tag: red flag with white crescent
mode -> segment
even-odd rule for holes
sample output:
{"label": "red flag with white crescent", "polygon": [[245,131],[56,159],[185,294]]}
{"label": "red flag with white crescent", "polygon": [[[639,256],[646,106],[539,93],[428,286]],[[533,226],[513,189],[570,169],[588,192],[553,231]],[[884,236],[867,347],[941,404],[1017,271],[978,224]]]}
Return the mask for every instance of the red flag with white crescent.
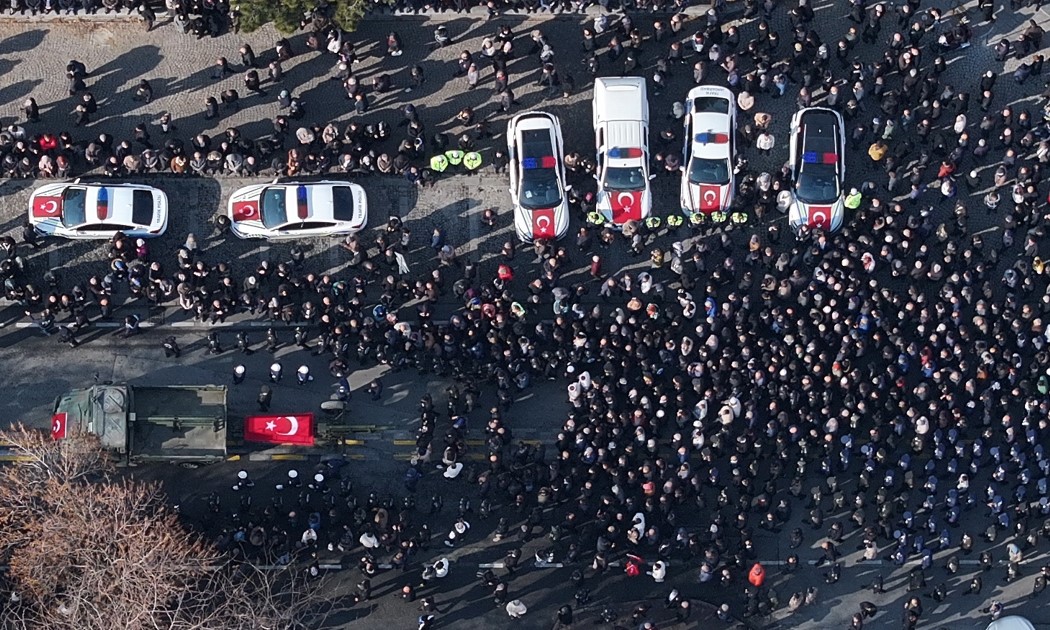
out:
{"label": "red flag with white crescent", "polygon": [[67,429],[67,413],[61,412],[62,413],[57,413],[52,416],[51,435],[54,440],[64,439],[66,437]]}
{"label": "red flag with white crescent", "polygon": [[643,217],[642,201],[643,191],[610,191],[609,196],[612,212],[612,219],[614,223],[621,224],[633,220],[641,220]]}
{"label": "red flag with white crescent", "polygon": [[815,228],[819,228],[825,230],[830,230],[831,226],[832,208],[828,206],[809,206],[808,211],[808,226]]}
{"label": "red flag with white crescent", "polygon": [[62,197],[40,196],[33,199],[32,215],[37,218],[56,218],[60,216],[62,205]]}
{"label": "red flag with white crescent", "polygon": [[275,444],[287,444],[313,446],[315,440],[313,433],[313,413],[308,413],[291,415],[267,415],[249,416],[245,417],[244,440],[250,442],[259,442]]}
{"label": "red flag with white crescent", "polygon": [[233,204],[232,215],[232,219],[236,221],[259,220],[260,219],[258,202],[254,201],[235,201]]}
{"label": "red flag with white crescent", "polygon": [[554,218],[555,216],[554,209],[541,209],[533,211],[532,219],[533,237],[536,239],[549,239],[554,238],[555,234]]}
{"label": "red flag with white crescent", "polygon": [[721,193],[721,186],[704,184],[699,186],[699,210],[707,213],[712,212],[720,211],[722,206]]}

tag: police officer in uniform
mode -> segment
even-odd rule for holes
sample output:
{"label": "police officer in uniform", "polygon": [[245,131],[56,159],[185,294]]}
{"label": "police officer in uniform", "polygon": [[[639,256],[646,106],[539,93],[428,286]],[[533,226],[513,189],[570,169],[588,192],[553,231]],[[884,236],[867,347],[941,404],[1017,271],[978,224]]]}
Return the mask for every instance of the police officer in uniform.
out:
{"label": "police officer in uniform", "polygon": [[862,200],[862,195],[857,188],[852,188],[849,194],[845,198],[844,205],[847,209],[854,210],[858,209],[860,207]]}
{"label": "police officer in uniform", "polygon": [[458,149],[451,149],[444,152],[444,154],[448,161],[448,164],[452,166],[459,166],[463,162],[465,154],[464,152]]}
{"label": "police officer in uniform", "polygon": [[469,151],[463,157],[463,163],[468,171],[474,171],[482,166],[482,157],[480,153],[476,151]]}
{"label": "police officer in uniform", "polygon": [[430,169],[436,173],[442,173],[449,167],[449,161],[445,154],[436,154],[430,160]]}

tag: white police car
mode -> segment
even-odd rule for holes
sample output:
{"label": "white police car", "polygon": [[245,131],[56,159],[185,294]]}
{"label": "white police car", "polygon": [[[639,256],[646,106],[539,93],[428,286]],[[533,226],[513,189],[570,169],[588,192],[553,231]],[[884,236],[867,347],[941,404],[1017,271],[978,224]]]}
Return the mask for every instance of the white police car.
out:
{"label": "white police car", "polygon": [[79,179],[71,183],[54,183],[43,186],[34,191],[29,202],[29,223],[41,234],[80,240],[109,239],[118,231],[136,239],[158,237],[165,232],[168,220],[168,201],[164,191],[146,185],[111,183],[81,183]]}
{"label": "white police car", "polygon": [[356,233],[365,227],[368,217],[367,198],[362,187],[354,183],[326,181],[305,183],[301,182],[279,183],[275,180],[272,184],[258,184],[241,188],[234,192],[228,203],[228,216],[231,222],[231,233],[240,238],[259,238],[277,240]]}
{"label": "white police car", "polygon": [[845,152],[843,119],[838,112],[828,108],[812,107],[798,111],[792,118],[790,133],[790,165],[794,182],[791,200],[787,208],[789,224],[796,232],[804,227],[821,229],[828,232],[840,229],[844,218],[844,206]]}
{"label": "white police car", "polygon": [[514,221],[517,234],[522,241],[530,242],[536,239],[560,239],[568,232],[569,216],[566,192],[569,188],[566,184],[561,130],[558,118],[545,112],[528,112],[514,116],[508,124],[507,133],[510,185],[510,193],[514,207]]}
{"label": "white police car", "polygon": [[[689,91],[685,104],[683,162],[680,196],[682,212],[689,217],[699,213],[699,218],[720,223],[728,218],[728,212],[735,190],[735,179],[733,169],[733,159],[735,152],[736,101],[730,89],[718,86],[699,86]],[[746,216],[741,213],[737,220],[746,220]]]}

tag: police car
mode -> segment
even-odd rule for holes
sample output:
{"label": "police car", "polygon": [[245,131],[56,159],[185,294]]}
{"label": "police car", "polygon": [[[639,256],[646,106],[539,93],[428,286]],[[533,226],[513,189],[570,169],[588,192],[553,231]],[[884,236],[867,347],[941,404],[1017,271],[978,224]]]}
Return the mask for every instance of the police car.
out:
{"label": "police car", "polygon": [[517,234],[522,241],[530,242],[536,239],[560,239],[568,232],[569,218],[566,192],[562,137],[559,118],[544,112],[528,112],[514,116],[508,124],[507,133],[510,183],[510,193],[514,207],[514,221]]}
{"label": "police car", "polygon": [[165,232],[168,220],[168,201],[165,192],[146,185],[103,183],[84,184],[77,180],[71,183],[53,183],[39,188],[32,194],[29,204],[29,222],[39,233],[71,239],[109,239],[118,231],[135,238],[148,238],[160,236]]}
{"label": "police car", "polygon": [[791,199],[788,208],[789,225],[796,231],[805,227],[833,231],[838,230],[843,223],[844,213],[843,189],[845,176],[845,163],[844,126],[842,117],[838,112],[827,108],[813,107],[801,110],[792,117],[790,132],[790,165],[794,182]]}
{"label": "police car", "polygon": [[228,203],[228,214],[233,234],[240,238],[259,238],[277,240],[356,233],[366,226],[368,215],[367,199],[363,187],[352,183],[327,181],[305,183],[299,182],[278,183],[276,179],[273,183],[247,186],[234,191]]}
{"label": "police car", "polygon": [[[702,86],[691,89],[685,102],[683,165],[680,196],[682,211],[686,216],[718,222],[726,221],[735,190],[733,158],[735,151],[736,102],[730,89],[718,86]],[[740,213],[733,218],[739,222],[746,219],[746,215]]]}
{"label": "police car", "polygon": [[633,77],[596,79],[592,107],[593,121],[596,137],[598,190],[596,202],[597,210],[603,221],[617,227],[629,221],[644,221],[649,217],[651,209],[648,132],[649,112],[644,79]]}

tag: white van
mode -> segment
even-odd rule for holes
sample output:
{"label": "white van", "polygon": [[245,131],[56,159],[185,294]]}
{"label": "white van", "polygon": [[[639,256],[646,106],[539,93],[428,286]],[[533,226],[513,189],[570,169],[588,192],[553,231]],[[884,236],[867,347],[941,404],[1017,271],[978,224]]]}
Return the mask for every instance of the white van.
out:
{"label": "white van", "polygon": [[644,221],[651,213],[651,195],[649,187],[649,111],[645,81],[641,78],[596,78],[592,107],[593,121],[596,138],[598,191],[597,198],[597,210],[610,225],[619,226],[629,221]]}

